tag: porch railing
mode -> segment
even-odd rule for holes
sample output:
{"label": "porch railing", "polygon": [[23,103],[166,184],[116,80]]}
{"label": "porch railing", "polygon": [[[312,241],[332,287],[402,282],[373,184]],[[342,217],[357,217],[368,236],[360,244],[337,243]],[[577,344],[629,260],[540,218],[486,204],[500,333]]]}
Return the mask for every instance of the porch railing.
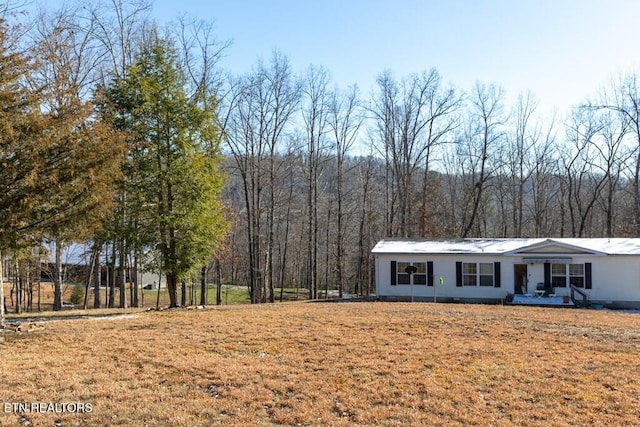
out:
{"label": "porch railing", "polygon": [[[589,304],[588,299],[588,295],[582,290],[574,285],[571,285],[571,299],[576,306],[579,307],[587,307]],[[576,298],[576,294],[580,295],[580,299]]]}

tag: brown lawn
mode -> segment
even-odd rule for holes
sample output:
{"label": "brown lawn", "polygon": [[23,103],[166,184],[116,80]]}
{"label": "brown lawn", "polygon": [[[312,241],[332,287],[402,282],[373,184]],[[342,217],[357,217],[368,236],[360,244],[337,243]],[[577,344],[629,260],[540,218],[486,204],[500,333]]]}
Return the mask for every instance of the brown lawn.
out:
{"label": "brown lawn", "polygon": [[[293,425],[519,425],[640,425],[640,314],[604,311],[418,303],[286,303],[256,306],[231,306],[209,309],[138,313],[121,318],[48,321],[32,332],[2,333],[0,345],[0,425],[125,426]],[[36,413],[30,405],[40,403],[46,413]],[[67,404],[65,413],[47,404]]]}

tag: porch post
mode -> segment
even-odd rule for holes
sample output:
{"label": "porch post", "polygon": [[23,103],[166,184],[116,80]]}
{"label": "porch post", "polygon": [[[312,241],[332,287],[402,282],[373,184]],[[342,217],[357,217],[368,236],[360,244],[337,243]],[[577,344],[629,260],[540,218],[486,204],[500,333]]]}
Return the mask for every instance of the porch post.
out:
{"label": "porch post", "polygon": [[550,290],[551,288],[551,265],[549,262],[545,262],[544,265],[544,285],[545,289]]}

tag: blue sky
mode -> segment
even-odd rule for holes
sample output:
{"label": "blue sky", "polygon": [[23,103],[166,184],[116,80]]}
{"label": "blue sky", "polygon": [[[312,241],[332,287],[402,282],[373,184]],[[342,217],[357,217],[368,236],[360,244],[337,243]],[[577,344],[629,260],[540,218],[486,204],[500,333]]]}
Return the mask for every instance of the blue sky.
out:
{"label": "blue sky", "polygon": [[234,41],[222,65],[236,73],[248,72],[259,58],[267,60],[275,48],[286,54],[297,71],[303,71],[309,64],[322,65],[330,71],[336,84],[343,87],[356,83],[365,95],[373,87],[376,75],[388,68],[398,78],[435,67],[445,80],[464,90],[469,90],[476,81],[500,84],[511,98],[528,89],[538,97],[541,108],[549,110],[555,107],[562,113],[570,106],[597,92],[598,88],[620,73],[636,71],[640,62],[640,45],[637,41],[637,20],[640,15],[640,0],[488,0],[484,1],[462,0],[193,0],[155,0],[154,17],[164,23],[184,13],[215,23],[219,37]]}

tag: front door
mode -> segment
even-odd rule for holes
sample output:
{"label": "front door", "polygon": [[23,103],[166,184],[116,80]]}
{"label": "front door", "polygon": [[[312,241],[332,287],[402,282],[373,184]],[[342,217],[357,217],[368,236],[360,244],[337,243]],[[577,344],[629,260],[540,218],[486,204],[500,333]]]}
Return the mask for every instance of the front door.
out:
{"label": "front door", "polygon": [[514,294],[525,294],[528,292],[527,285],[527,276],[528,278],[527,264],[514,264]]}

